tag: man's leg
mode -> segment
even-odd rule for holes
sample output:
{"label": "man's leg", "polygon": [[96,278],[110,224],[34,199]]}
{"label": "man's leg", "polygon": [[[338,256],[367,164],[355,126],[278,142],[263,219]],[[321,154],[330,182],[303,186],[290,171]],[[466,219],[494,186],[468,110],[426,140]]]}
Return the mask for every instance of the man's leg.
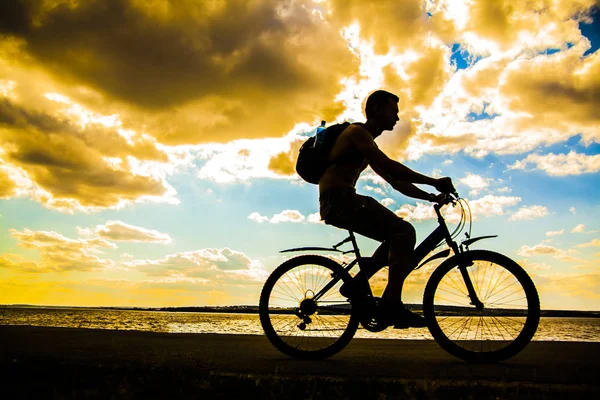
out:
{"label": "man's leg", "polygon": [[415,267],[414,252],[414,248],[416,241],[416,236],[414,228],[408,222],[402,221],[403,224],[397,224],[397,230],[389,240],[390,245],[389,256],[388,255],[389,263],[388,283],[382,297],[391,304],[401,303],[402,295],[402,290],[405,280]]}
{"label": "man's leg", "polygon": [[402,288],[407,276],[413,271],[416,263],[414,249],[416,242],[416,233],[413,226],[399,217],[375,200],[369,197],[357,195],[357,203],[361,206],[356,208],[351,222],[345,227],[355,232],[379,241],[384,241],[390,245],[388,254],[389,268],[388,283],[383,295],[383,306],[388,309],[389,315],[393,318],[392,322],[395,328],[422,327],[427,325],[423,317],[413,313],[403,306],[402,300]]}
{"label": "man's leg", "polygon": [[386,258],[388,259],[389,271],[388,283],[383,296],[390,304],[400,303],[403,283],[414,267],[414,248],[416,241],[416,232],[412,225],[400,218],[391,211],[372,198],[351,193],[351,197],[344,204],[345,211],[341,218],[332,220],[326,222],[345,229],[349,229],[359,234],[385,243],[375,252],[374,256],[380,258],[382,251],[387,251]]}

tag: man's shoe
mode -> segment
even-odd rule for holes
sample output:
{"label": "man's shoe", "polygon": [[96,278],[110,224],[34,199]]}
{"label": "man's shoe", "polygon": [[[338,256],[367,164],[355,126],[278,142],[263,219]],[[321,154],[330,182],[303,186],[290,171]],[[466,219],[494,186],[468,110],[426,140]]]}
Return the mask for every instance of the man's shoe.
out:
{"label": "man's shoe", "polygon": [[422,328],[427,327],[427,322],[424,317],[409,310],[403,305],[400,307],[395,309],[392,313],[393,317],[394,329],[418,328]]}

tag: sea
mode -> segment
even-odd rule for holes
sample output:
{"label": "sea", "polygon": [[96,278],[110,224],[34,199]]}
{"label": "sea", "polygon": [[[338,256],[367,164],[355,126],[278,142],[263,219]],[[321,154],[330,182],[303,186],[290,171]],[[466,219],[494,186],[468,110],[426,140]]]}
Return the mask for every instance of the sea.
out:
{"label": "sea", "polygon": [[[170,333],[198,333],[264,335],[260,322],[258,314],[246,313],[223,313],[137,310],[80,308],[0,307],[0,325],[18,325],[118,330],[131,330]],[[548,317],[542,317],[536,334],[533,340],[545,341],[600,342],[600,318]],[[432,338],[427,329],[415,329],[401,330],[389,329],[375,333],[360,328],[354,337],[361,338],[390,339],[431,340]]]}

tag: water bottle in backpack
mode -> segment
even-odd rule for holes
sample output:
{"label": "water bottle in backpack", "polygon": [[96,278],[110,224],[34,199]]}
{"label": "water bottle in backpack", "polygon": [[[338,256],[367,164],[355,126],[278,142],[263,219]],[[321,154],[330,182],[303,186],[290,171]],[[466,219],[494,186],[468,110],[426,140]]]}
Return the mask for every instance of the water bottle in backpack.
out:
{"label": "water bottle in backpack", "polygon": [[326,129],[325,127],[326,121],[322,120],[320,125],[316,130],[316,134],[315,138],[314,145],[313,147],[318,148],[322,147],[324,143],[325,139]]}

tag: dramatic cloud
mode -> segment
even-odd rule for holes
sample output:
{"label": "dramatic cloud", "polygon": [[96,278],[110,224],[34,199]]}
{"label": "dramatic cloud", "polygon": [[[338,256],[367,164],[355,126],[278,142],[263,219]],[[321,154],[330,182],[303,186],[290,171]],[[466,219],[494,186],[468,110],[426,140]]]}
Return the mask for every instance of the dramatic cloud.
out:
{"label": "dramatic cloud", "polygon": [[526,206],[522,207],[509,218],[510,221],[527,220],[531,220],[544,217],[548,214],[548,209],[544,206],[534,205],[532,206]]}
{"label": "dramatic cloud", "polygon": [[92,235],[96,235],[102,238],[113,241],[145,242],[152,243],[161,243],[168,244],[172,242],[171,237],[167,234],[159,232],[155,230],[151,230],[127,224],[120,221],[107,221],[105,225],[99,225],[92,229],[80,229],[80,234]]}
{"label": "dramatic cloud", "polygon": [[199,159],[206,160],[198,172],[198,178],[211,180],[223,183],[241,182],[259,178],[274,178],[297,179],[295,172],[295,160],[297,156],[297,152],[303,140],[300,135],[311,128],[304,124],[300,124],[282,138],[276,139],[258,139],[233,141],[224,145],[212,145],[198,146]]}
{"label": "dramatic cloud", "polygon": [[[448,2],[437,2],[433,11],[444,16],[453,23],[449,25],[468,54],[485,56],[466,69],[454,73],[430,108],[420,114],[422,119],[407,151],[410,158],[417,158],[426,153],[442,153],[462,151],[480,157],[492,152],[499,154],[516,154],[533,150],[541,144],[561,142],[581,133],[584,143],[598,142],[599,100],[595,94],[600,86],[600,56],[598,52],[583,56],[590,46],[589,41],[581,35],[578,25],[579,21],[590,22],[587,16],[594,1],[585,2],[556,2],[539,7],[531,7],[531,3],[515,1],[495,2],[477,1],[460,8]],[[463,141],[459,148],[452,139]],[[546,54],[547,49],[560,50]]]}
{"label": "dramatic cloud", "polygon": [[[103,120],[99,118],[94,119],[84,109],[77,109],[75,115],[70,113],[71,105],[68,99],[50,96],[39,104],[48,104],[56,108],[52,114],[21,106],[10,100],[0,98],[0,145],[3,150],[0,157],[17,172],[24,176],[19,186],[39,201],[51,207],[70,211],[75,209],[117,207],[147,197],[166,200],[174,194],[164,179],[164,174],[154,174],[146,167],[153,163],[163,163],[168,161],[167,154],[157,149],[153,140],[143,136],[127,136],[127,132],[121,129],[118,120],[113,119]],[[82,122],[81,118],[92,118]]]}
{"label": "dramatic cloud", "polygon": [[558,176],[577,175],[585,173],[593,173],[600,170],[600,155],[594,155],[590,156],[572,151],[567,154],[555,154],[551,153],[544,155],[530,154],[524,159],[509,166],[509,169],[526,169],[528,164],[534,164],[536,169],[542,170],[553,176]]}
{"label": "dramatic cloud", "polygon": [[4,199],[12,197],[16,192],[17,187],[16,183],[12,180],[7,172],[0,165],[0,199]]}
{"label": "dramatic cloud", "polygon": [[113,0],[109,8],[102,0],[50,5],[42,0],[1,7],[3,33],[22,42],[19,60],[40,63],[58,81],[69,81],[84,85],[121,104],[127,121],[134,126],[142,125],[163,143],[195,143],[211,141],[222,142],[241,137],[275,136],[287,132],[298,122],[324,117],[330,119],[335,111],[334,98],[341,88],[341,78],[355,73],[358,65],[337,27],[327,22],[312,1],[281,2],[276,0],[207,2],[183,1],[174,4],[166,0],[158,0],[151,3],[135,0]]}
{"label": "dramatic cloud", "polygon": [[116,248],[116,245],[102,238],[84,239],[71,239],[55,232],[25,230],[21,231],[10,229],[12,236],[18,240],[18,246],[27,249],[33,249],[39,252],[39,260],[26,260],[21,256],[10,254],[0,254],[0,267],[13,269],[28,272],[52,272],[75,271],[88,271],[99,270],[116,265],[111,259],[102,259],[96,255],[102,253],[101,248]]}

